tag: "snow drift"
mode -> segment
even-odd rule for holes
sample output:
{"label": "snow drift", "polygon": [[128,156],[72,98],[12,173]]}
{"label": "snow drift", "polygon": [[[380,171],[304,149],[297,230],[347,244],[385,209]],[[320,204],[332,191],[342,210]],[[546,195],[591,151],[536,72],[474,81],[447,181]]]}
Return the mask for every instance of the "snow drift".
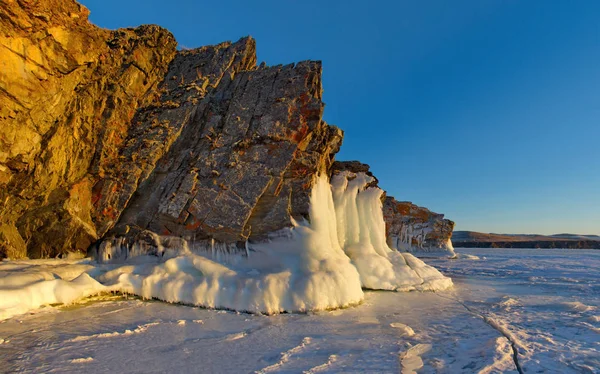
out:
{"label": "snow drift", "polygon": [[100,293],[113,291],[112,289],[101,284],[85,272],[95,267],[89,265],[87,260],[30,260],[26,261],[7,261],[0,263],[0,321],[15,315],[22,314],[45,305],[60,304],[69,304],[77,300]]}
{"label": "snow drift", "polygon": [[[386,243],[381,197],[383,191],[378,188],[365,188],[373,179],[363,173],[344,172],[335,176],[330,184],[325,176],[319,176],[311,192],[310,207],[310,222],[293,222],[293,227],[285,230],[268,243],[247,244],[246,255],[220,257],[213,247],[203,253],[191,250],[182,239],[176,251],[160,249],[161,257],[145,256],[138,246],[132,251],[117,244],[102,246],[98,255],[99,259],[117,259],[121,253],[130,254],[124,264],[101,264],[86,270],[94,279],[85,274],[70,282],[63,280],[41,280],[19,287],[17,278],[5,285],[0,282],[0,296],[10,293],[10,298],[0,297],[0,318],[10,316],[10,311],[31,309],[43,304],[73,301],[77,296],[84,297],[94,293],[116,290],[144,297],[214,308],[223,308],[258,313],[300,312],[344,307],[360,303],[364,296],[361,288],[406,291],[441,290],[452,286],[452,281],[410,254],[393,251]],[[60,294],[47,298],[22,298],[22,305],[15,305],[19,291],[27,294],[46,293],[48,288]],[[53,287],[47,282],[62,282],[60,287]],[[60,298],[63,288],[69,297]]]}

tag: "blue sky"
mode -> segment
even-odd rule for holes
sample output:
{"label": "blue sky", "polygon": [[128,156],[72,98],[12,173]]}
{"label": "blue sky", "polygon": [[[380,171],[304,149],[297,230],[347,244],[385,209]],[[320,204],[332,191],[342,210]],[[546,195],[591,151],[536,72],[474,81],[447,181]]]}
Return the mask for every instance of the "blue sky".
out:
{"label": "blue sky", "polygon": [[458,230],[512,233],[552,233],[567,232],[600,234],[600,1],[518,1],[514,0],[428,1],[332,1],[320,0],[236,1],[82,0],[91,11],[91,22],[108,29],[150,23],[158,24],[171,30],[181,45],[190,48],[251,35],[257,40],[258,59],[272,65],[310,59],[323,61],[325,120],[342,128],[347,133],[338,159],[367,162],[390,195],[427,207],[456,221]]}

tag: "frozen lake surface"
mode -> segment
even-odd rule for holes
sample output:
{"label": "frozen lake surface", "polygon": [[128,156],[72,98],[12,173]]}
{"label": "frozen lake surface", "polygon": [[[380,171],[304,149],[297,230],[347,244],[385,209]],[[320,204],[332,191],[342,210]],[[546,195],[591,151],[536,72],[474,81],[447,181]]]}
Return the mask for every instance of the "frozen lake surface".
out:
{"label": "frozen lake surface", "polygon": [[39,311],[0,322],[0,372],[89,372],[179,373],[184,372],[222,373],[280,372],[285,373],[349,372],[372,373],[473,373],[523,372],[528,373],[599,373],[600,368],[600,251],[587,250],[493,249],[457,249],[458,254],[479,256],[479,260],[464,257],[454,260],[432,260],[426,261],[454,279],[455,288],[436,293],[367,291],[363,305],[346,309],[307,314],[288,314],[265,316],[213,310],[117,296],[96,297],[68,307],[44,308]]}

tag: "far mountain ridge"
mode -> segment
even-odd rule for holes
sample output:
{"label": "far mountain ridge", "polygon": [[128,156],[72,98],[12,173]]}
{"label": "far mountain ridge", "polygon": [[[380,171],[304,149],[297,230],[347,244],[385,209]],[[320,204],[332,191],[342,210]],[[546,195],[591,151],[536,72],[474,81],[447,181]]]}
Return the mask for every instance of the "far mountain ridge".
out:
{"label": "far mountain ridge", "polygon": [[548,235],[534,234],[507,234],[485,233],[470,231],[453,231],[452,240],[454,247],[470,247],[493,248],[568,248],[572,249],[579,248],[589,248],[600,249],[600,236],[591,234],[587,235],[565,233]]}

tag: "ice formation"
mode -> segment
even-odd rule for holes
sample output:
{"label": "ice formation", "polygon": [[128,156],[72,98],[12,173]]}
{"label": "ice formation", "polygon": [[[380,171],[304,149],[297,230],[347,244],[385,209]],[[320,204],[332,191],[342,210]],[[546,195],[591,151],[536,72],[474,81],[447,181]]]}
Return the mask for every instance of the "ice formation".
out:
{"label": "ice formation", "polygon": [[396,250],[404,252],[409,252],[419,257],[426,258],[435,258],[440,257],[455,258],[456,254],[451,239],[449,239],[438,247],[434,246],[426,245],[426,235],[431,232],[432,228],[427,224],[422,223],[412,224],[408,223],[401,227],[400,235],[392,235],[389,239],[391,247]]}
{"label": "ice formation", "polygon": [[[59,279],[24,282],[19,286],[17,278],[0,285],[0,318],[46,304],[70,302],[77,298],[104,291],[116,290],[144,297],[208,307],[269,314],[290,311],[320,310],[343,307],[360,303],[363,299],[363,288],[389,290],[438,290],[451,287],[452,281],[410,254],[392,250],[386,243],[381,197],[382,191],[378,188],[365,188],[372,178],[362,173],[345,172],[335,176],[330,186],[326,176],[319,176],[312,190],[310,201],[310,222],[293,222],[294,226],[265,243],[246,244],[244,256],[231,255],[229,250],[213,242],[208,253],[196,250],[182,239],[166,238],[170,246],[162,246],[163,239],[156,237],[157,247],[151,250],[144,244],[137,244],[130,248],[117,241],[103,245],[97,255],[100,264],[91,269],[81,269],[81,275],[72,281]],[[29,295],[19,302],[19,294]]]}
{"label": "ice formation", "polygon": [[32,260],[28,261],[8,261],[0,263],[0,321],[13,316],[27,312],[45,305],[60,304],[69,304],[79,299],[103,292],[110,292],[112,289],[103,285],[85,272],[94,267],[87,264],[88,260]]}
{"label": "ice formation", "polygon": [[[393,250],[386,244],[385,223],[383,218],[381,198],[383,191],[377,187],[364,188],[375,179],[363,173],[356,174],[346,171],[333,177],[331,185],[335,209],[335,213],[327,215],[336,217],[337,236],[340,245],[358,269],[363,287],[371,289],[396,290],[432,290],[448,288],[452,283],[449,278],[444,277],[435,269],[427,265],[410,254]],[[326,183],[322,176],[319,183]]]}

